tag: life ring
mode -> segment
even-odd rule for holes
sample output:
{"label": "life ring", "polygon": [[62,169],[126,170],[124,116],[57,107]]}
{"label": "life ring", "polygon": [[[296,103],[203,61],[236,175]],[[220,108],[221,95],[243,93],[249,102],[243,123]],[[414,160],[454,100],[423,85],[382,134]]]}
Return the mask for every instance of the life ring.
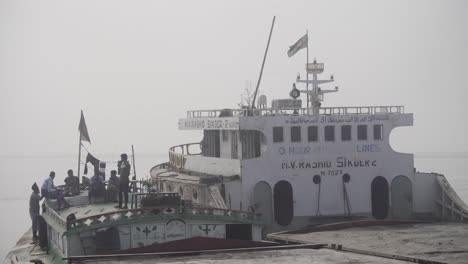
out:
{"label": "life ring", "polygon": [[290,96],[294,99],[298,98],[300,96],[300,92],[297,88],[293,88],[290,93]]}

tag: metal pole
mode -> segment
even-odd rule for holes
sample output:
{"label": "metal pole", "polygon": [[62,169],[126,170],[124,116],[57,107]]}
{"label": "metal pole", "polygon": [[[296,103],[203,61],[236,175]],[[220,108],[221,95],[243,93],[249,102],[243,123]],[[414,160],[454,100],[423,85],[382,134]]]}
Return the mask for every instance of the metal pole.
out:
{"label": "metal pole", "polygon": [[79,146],[78,161],[78,183],[80,183],[80,173],[81,157],[81,131],[80,129],[79,140]]}
{"label": "metal pole", "polygon": [[308,78],[309,76],[307,68],[309,63],[309,51],[308,30],[306,30],[307,40],[307,56],[306,72],[306,76],[307,84],[306,82],[307,99],[307,114],[309,114],[309,86],[308,82],[309,78]]}
{"label": "metal pole", "polygon": [[[134,175],[131,179],[136,181],[136,171],[135,158],[134,147],[132,144],[132,159]],[[139,186],[137,186],[137,182],[134,182],[132,183],[133,187],[133,192],[137,192],[137,187],[141,187],[141,185]],[[137,201],[136,202],[137,204]]]}
{"label": "metal pole", "polygon": [[252,102],[251,109],[253,109],[255,105],[255,101],[262,76],[267,54],[268,51],[271,38],[274,25],[276,16],[274,16],[268,40],[267,45],[264,56],[263,60],[259,77],[257,83],[256,88]]}
{"label": "metal pole", "polygon": [[134,176],[136,180],[136,171],[135,158],[134,147],[132,144],[132,160],[133,164]]}

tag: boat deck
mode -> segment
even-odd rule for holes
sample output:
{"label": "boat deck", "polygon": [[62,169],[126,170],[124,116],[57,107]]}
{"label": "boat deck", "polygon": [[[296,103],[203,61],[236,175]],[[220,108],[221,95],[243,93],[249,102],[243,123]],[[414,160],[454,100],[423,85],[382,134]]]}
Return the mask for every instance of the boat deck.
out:
{"label": "boat deck", "polygon": [[468,263],[468,224],[462,223],[431,223],[429,224],[410,224],[386,226],[378,226],[360,227],[330,231],[288,234],[286,233],[269,235],[269,238],[286,241],[293,241],[299,243],[321,243],[341,245],[346,249],[357,252],[359,251],[379,254],[381,253],[389,255],[405,256],[447,263]]}
{"label": "boat deck", "polygon": [[[298,249],[283,251],[246,252],[242,253],[225,253],[197,256],[195,260],[193,256],[183,257],[158,258],[158,263],[218,263],[221,259],[225,264],[248,263],[331,263],[384,263],[393,264],[409,262],[377,256],[384,254],[388,256],[404,256],[420,260],[434,261],[432,263],[467,263],[468,255],[468,224],[458,223],[431,223],[429,224],[409,224],[393,226],[379,226],[352,228],[333,231],[304,233],[300,234],[273,234],[268,236],[280,240],[306,244],[315,243],[338,244],[343,246],[343,250],[323,249]],[[16,259],[17,263],[28,262],[32,259],[40,259],[47,263],[57,262],[52,254],[48,254],[31,243],[31,233],[29,229],[18,242],[16,246],[5,259],[4,263],[12,263],[11,258]],[[119,258],[114,260],[107,260],[106,263],[154,263],[154,258],[125,259]],[[99,261],[94,262],[91,260],[86,263],[99,263]]]}
{"label": "boat deck", "polygon": [[123,209],[115,208],[118,203],[105,203],[99,203],[85,204],[76,206],[72,206],[61,210],[56,210],[57,214],[61,216],[65,220],[68,215],[74,213],[76,218],[78,219],[110,213],[121,211]]}
{"label": "boat deck", "polygon": [[[226,253],[180,257],[160,258],[156,259],[158,263],[191,263],[195,264],[202,263],[217,263],[222,262],[226,264],[253,263],[258,264],[280,263],[284,264],[293,263],[367,263],[398,264],[407,263],[402,261],[387,259],[381,259],[377,257],[346,253],[327,249],[294,249],[292,250],[286,250],[276,251],[276,250],[257,252],[233,253]],[[35,244],[31,244],[31,230],[28,230],[21,238],[13,249],[4,260],[4,264],[17,263],[29,263],[33,259],[40,260],[46,263],[66,263],[66,261],[60,259],[56,259],[55,255],[46,252],[42,250]],[[125,259],[119,258],[114,260],[106,260],[105,263],[155,263],[155,258],[127,258]],[[102,263],[102,259],[94,261],[90,260],[85,263]]]}
{"label": "boat deck", "polygon": [[[354,264],[358,263],[369,264],[379,263],[382,264],[403,264],[408,262],[388,259],[382,259],[372,256],[366,256],[355,254],[350,254],[327,249],[292,249],[290,250],[276,250],[256,252],[232,253],[224,253],[194,256],[162,258],[157,258],[157,263],[163,263],[180,264],[184,263],[197,264],[215,264],[219,263],[228,264],[269,264],[276,263],[280,264],[311,263],[332,264],[336,263],[347,264],[345,263]],[[141,258],[129,260],[105,260],[107,264],[122,263],[134,263],[138,264],[155,263],[155,258]],[[103,263],[99,261],[88,261],[85,263]]]}

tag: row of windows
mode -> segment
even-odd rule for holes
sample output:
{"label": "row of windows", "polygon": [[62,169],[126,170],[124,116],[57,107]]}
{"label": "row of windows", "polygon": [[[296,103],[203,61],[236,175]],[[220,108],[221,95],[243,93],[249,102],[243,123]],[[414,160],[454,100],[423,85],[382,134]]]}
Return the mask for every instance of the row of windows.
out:
{"label": "row of windows", "polygon": [[[317,126],[307,126],[307,142],[317,142],[319,139],[319,130]],[[341,141],[350,141],[352,138],[352,125],[341,125]],[[301,126],[291,126],[290,129],[291,142],[302,142],[301,133]],[[324,127],[324,141],[335,141],[335,126],[330,125]],[[368,132],[367,134],[368,126],[366,125],[357,125],[357,140],[368,140]],[[284,140],[283,127],[273,127],[273,142],[283,142]],[[383,140],[383,125],[373,125],[373,140]]]}

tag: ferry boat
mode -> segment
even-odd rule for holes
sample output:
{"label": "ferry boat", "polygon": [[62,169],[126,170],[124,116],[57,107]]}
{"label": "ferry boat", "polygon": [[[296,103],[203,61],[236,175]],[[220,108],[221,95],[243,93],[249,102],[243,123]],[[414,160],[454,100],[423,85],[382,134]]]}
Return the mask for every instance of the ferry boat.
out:
{"label": "ferry boat", "polygon": [[[334,81],[334,77],[319,79],[324,70],[324,63],[306,63],[307,79],[297,76],[292,88],[284,98],[272,100],[269,107],[265,95],[259,96],[256,106],[238,109],[198,110],[188,111],[186,116],[178,121],[179,130],[200,130],[200,142],[177,145],[169,149],[169,161],[155,166],[150,171],[152,181],[157,189],[156,194],[142,187],[132,193],[132,208],[123,210],[115,208],[113,203],[103,201],[89,205],[86,189],[78,196],[66,198],[71,207],[59,211],[55,200],[46,200],[43,206],[42,247],[30,243],[30,235],[26,234],[6,258],[6,263],[77,261],[126,256],[149,256],[157,252],[256,247],[268,247],[272,245],[262,241],[267,233],[303,228],[319,224],[351,220],[387,220],[468,221],[468,208],[453,190],[442,174],[418,172],[414,167],[414,154],[396,152],[389,143],[390,133],[397,127],[413,125],[413,114],[406,112],[403,106],[374,106],[322,107],[325,94],[338,92],[338,88],[326,89],[320,86]],[[157,203],[148,205],[142,203],[141,197],[153,197]],[[298,85],[304,85],[306,89],[298,90]]]}
{"label": "ferry boat", "polygon": [[[261,215],[265,232],[295,229],[320,223],[349,219],[404,220],[453,220],[466,221],[468,217],[468,208],[452,189],[442,174],[418,172],[414,166],[414,154],[396,152],[388,141],[394,128],[413,125],[413,114],[406,112],[403,106],[376,106],[322,107],[325,94],[338,92],[338,86],[333,89],[324,89],[320,86],[334,81],[334,76],[323,80],[318,78],[324,70],[324,63],[315,62],[307,64],[307,74],[311,74],[313,78],[304,80],[298,76],[288,97],[273,100],[268,108],[266,96],[260,96],[255,108],[239,109],[201,110],[188,111],[186,117],[179,119],[178,125],[180,130],[197,130],[202,132],[201,142],[178,145],[169,149],[169,161],[164,167],[156,166],[151,170],[151,176],[160,186],[162,190],[176,191],[184,197],[203,202],[205,196],[196,196],[200,192],[222,197],[223,204],[217,206],[234,210],[244,210]],[[297,90],[296,85],[310,85],[311,89]],[[305,94],[307,105],[303,106],[300,94]]]}

